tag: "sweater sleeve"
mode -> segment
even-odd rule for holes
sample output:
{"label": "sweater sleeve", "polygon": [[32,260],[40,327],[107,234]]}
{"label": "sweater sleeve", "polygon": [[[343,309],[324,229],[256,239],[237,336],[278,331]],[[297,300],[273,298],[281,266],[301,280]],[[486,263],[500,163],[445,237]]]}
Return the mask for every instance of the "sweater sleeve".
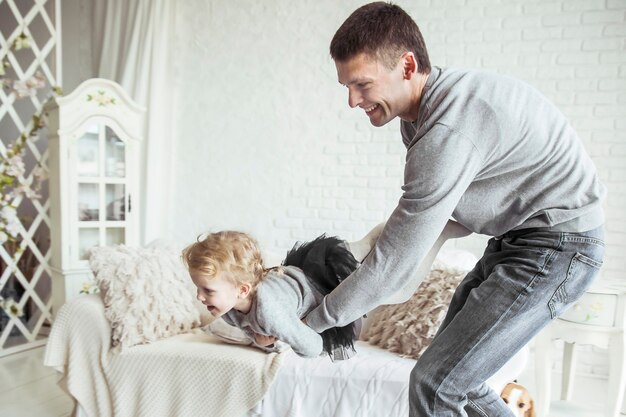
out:
{"label": "sweater sleeve", "polygon": [[276,335],[279,340],[290,345],[294,352],[303,357],[316,357],[322,355],[323,347],[322,337],[294,315],[289,316],[285,315],[280,321],[280,323],[274,320],[265,324],[268,332]]}
{"label": "sweater sleeve", "polygon": [[268,279],[258,286],[256,298],[257,302],[256,319],[265,336],[274,336],[280,341],[288,344],[299,356],[314,357],[321,355],[323,348],[322,337],[308,326],[302,323],[298,314],[299,308],[303,302],[301,290],[296,281],[286,277],[275,279]]}
{"label": "sweater sleeve", "polygon": [[258,299],[257,321],[267,335],[276,337],[280,341],[286,343],[300,356],[309,357],[317,357],[322,353],[323,347],[323,342],[321,336],[301,321],[297,314],[297,301],[293,300],[286,296],[288,293],[283,291],[279,293],[265,294],[261,293],[257,294]]}
{"label": "sweater sleeve", "polygon": [[403,193],[374,248],[359,268],[323,299],[322,303],[306,317],[307,325],[319,333],[331,327],[343,326],[357,319],[385,301],[389,297],[404,287],[408,279],[416,273],[419,266],[437,239],[464,193],[479,171],[482,164],[482,157],[470,139],[442,124],[436,124],[407,150]]}

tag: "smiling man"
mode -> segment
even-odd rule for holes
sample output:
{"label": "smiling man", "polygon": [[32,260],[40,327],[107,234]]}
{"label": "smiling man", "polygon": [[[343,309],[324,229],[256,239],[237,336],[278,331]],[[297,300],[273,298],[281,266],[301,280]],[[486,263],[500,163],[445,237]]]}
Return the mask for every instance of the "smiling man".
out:
{"label": "smiling man", "polygon": [[437,335],[412,372],[409,395],[411,416],[513,416],[501,398],[484,383],[541,329],[579,298],[597,276],[604,255],[602,201],[606,192],[576,134],[561,112],[533,87],[516,79],[483,71],[431,67],[425,45],[417,24],[399,6],[378,2],[363,6],[350,15],[334,35],[330,48],[337,70],[339,83],[347,88],[349,106],[362,109],[372,125],[381,127],[397,117],[401,118],[401,136],[407,150],[402,196],[371,253],[357,270],[336,287],[305,320],[316,332],[350,323],[394,295],[413,276],[450,217],[474,232],[492,236],[480,261],[459,286]]}
{"label": "smiling man", "polygon": [[[393,119],[397,116],[404,120],[416,120],[418,116],[420,93],[423,89],[428,74],[419,73],[415,71],[418,65],[412,52],[403,54],[404,63],[389,69],[385,64],[367,53],[361,52],[348,61],[336,61],[339,82],[348,88],[348,99],[350,107],[359,107],[364,110],[374,126],[380,127]],[[405,88],[410,84],[412,88]],[[408,83],[404,81],[414,81]]]}

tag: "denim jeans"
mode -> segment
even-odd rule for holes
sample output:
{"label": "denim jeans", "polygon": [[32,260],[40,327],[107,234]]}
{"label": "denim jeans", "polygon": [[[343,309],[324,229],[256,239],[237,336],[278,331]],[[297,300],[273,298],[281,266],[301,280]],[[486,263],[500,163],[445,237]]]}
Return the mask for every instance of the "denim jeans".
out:
{"label": "denim jeans", "polygon": [[411,374],[409,397],[411,417],[449,417],[466,416],[499,417],[513,416],[499,396],[485,382],[552,320],[560,315],[584,294],[597,275],[602,263],[604,252],[603,227],[587,232],[577,233],[557,232],[546,229],[528,229],[510,232],[499,238],[490,239],[483,255],[472,271],[468,273],[455,292],[446,316],[430,346],[418,361]]}

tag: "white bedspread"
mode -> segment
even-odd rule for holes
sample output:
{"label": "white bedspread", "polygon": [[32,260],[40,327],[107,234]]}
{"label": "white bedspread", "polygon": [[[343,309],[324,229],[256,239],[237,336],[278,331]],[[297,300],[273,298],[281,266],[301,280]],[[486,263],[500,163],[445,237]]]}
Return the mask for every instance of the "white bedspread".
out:
{"label": "white bedspread", "polygon": [[[287,353],[272,385],[263,399],[255,408],[246,413],[245,417],[393,417],[408,415],[408,398],[409,376],[416,362],[412,359],[401,358],[396,354],[371,345],[362,341],[356,341],[356,347],[358,354],[349,360],[332,362],[326,357],[308,359],[299,357],[292,352]],[[523,370],[527,362],[528,350],[526,346],[517,354],[487,382],[496,392],[500,392],[506,383],[513,381]]]}
{"label": "white bedspread", "polygon": [[[61,383],[78,402],[77,416],[100,417],[169,417],[173,416],[276,417],[387,417],[408,415],[408,392],[409,376],[415,362],[361,341],[356,342],[358,355],[349,360],[332,363],[328,357],[302,358],[290,351],[279,354],[269,354],[250,347],[225,344],[214,337],[201,332],[176,336],[147,345],[134,347],[121,354],[109,354],[110,332],[99,296],[84,296],[65,305],[57,315],[48,343],[44,364],[55,368],[64,374]],[[518,375],[525,366],[528,349],[524,348],[488,382],[498,392]]]}
{"label": "white bedspread", "polygon": [[349,360],[332,362],[326,357],[308,359],[299,357],[292,352],[288,352],[273,384],[261,403],[248,413],[246,417],[369,417],[404,416],[408,415],[408,384],[410,372],[415,364],[415,360],[402,358],[395,354],[370,345],[359,340],[356,344],[358,354]]}
{"label": "white bedspread", "polygon": [[48,342],[44,364],[64,373],[60,383],[90,417],[148,417],[194,416],[229,417],[242,415],[260,401],[270,385],[285,354],[267,353],[251,348],[224,344],[215,338],[200,331],[171,337],[151,344],[133,347],[119,354],[110,354],[110,327],[104,315],[104,308],[99,296],[93,295],[80,297],[64,305],[57,314]]}

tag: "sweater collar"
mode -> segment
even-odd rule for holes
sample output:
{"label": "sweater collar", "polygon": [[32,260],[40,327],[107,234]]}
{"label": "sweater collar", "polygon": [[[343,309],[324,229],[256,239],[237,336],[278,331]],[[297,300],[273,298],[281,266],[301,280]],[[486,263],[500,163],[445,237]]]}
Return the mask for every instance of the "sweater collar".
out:
{"label": "sweater collar", "polygon": [[433,66],[425,84],[422,92],[418,114],[418,117],[415,121],[411,122],[412,125],[416,130],[420,128],[424,121],[425,117],[429,110],[429,99],[432,92],[431,88],[435,83],[441,75],[442,69],[436,66]]}

